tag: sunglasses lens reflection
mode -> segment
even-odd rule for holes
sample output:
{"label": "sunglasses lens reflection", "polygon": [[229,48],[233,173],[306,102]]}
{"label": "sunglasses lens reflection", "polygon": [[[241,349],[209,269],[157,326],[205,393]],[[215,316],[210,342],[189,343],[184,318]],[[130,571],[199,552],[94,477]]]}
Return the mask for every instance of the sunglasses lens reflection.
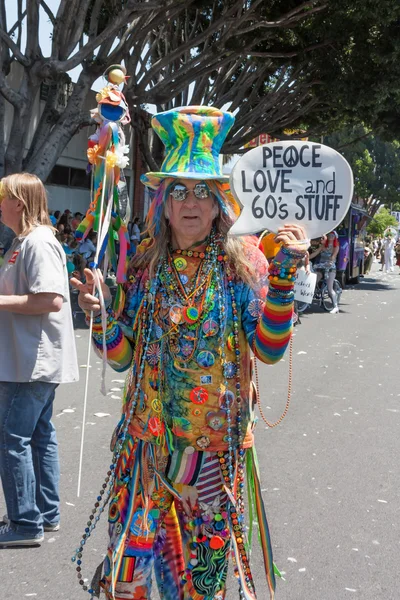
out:
{"label": "sunglasses lens reflection", "polygon": [[[177,201],[182,202],[184,201],[190,192],[190,190],[185,186],[181,184],[176,184],[173,188],[171,192],[172,197]],[[198,199],[206,199],[210,197],[210,191],[208,187],[205,183],[197,183],[193,189],[194,196]]]}
{"label": "sunglasses lens reflection", "polygon": [[196,184],[193,191],[194,191],[194,195],[199,199],[205,199],[209,197],[210,193],[209,189],[207,185],[203,183],[199,184]]}
{"label": "sunglasses lens reflection", "polygon": [[177,201],[181,201],[180,202],[184,201],[188,193],[188,192],[187,188],[183,185],[179,184],[175,185],[171,192],[172,197]]}

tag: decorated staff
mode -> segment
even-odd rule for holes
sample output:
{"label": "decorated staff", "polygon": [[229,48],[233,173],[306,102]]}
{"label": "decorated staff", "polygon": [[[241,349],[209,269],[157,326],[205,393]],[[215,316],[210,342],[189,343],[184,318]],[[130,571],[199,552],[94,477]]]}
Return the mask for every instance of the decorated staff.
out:
{"label": "decorated staff", "polygon": [[[254,418],[251,379],[251,348],[259,359],[270,365],[281,360],[292,334],[293,284],[297,262],[304,257],[308,243],[301,225],[284,224],[275,239],[283,246],[269,267],[263,254],[249,241],[227,235],[240,209],[220,168],[219,151],[234,121],[234,115],[215,108],[192,106],[156,114],[151,123],[167,149],[161,171],[146,174],[141,181],[155,193],[147,219],[148,239],[143,241],[129,267],[123,308],[119,315],[109,306],[105,327],[98,298],[92,294],[93,274],[86,270],[87,283],[76,282],[81,308],[94,317],[93,342],[101,353],[105,334],[108,361],[115,370],[127,372],[122,414],[112,441],[113,459],[74,557],[80,585],[94,598],[99,592],[94,579],[90,586],[85,583],[82,562],[82,552],[107,504],[110,540],[100,583],[108,599],[150,600],[151,576],[153,568],[163,600],[221,600],[225,597],[228,556],[232,554],[241,599],[254,600],[257,596],[249,561],[253,516],[257,517],[270,598],[274,597],[275,581],[268,527],[262,500],[257,462],[253,441]],[[245,522],[245,488],[247,482],[250,505],[250,533],[248,537]]]}
{"label": "decorated staff", "polygon": [[[130,122],[128,106],[119,86],[126,81],[126,68],[120,65],[111,65],[103,75],[109,83],[95,96],[99,106],[91,111],[91,116],[98,125],[96,131],[89,139],[87,154],[89,163],[88,171],[92,173],[91,202],[85,217],[77,228],[75,235],[78,240],[83,241],[91,231],[99,233],[94,261],[91,265],[93,284],[100,301],[103,323],[105,329],[107,317],[105,310],[105,301],[102,289],[102,278],[98,268],[102,267],[105,275],[109,265],[114,269],[118,286],[114,308],[117,317],[124,306],[124,292],[121,284],[126,281],[126,273],[130,250],[129,237],[126,222],[128,208],[126,182],[122,171],[128,164],[129,147],[125,143],[125,136],[121,126]],[[90,350],[89,344],[87,360],[87,367],[85,387],[77,496],[80,494],[89,374]],[[105,376],[107,349],[105,335],[102,342],[103,351],[102,394],[106,393],[104,380]],[[89,320],[90,336],[92,332],[93,319]],[[111,303],[111,294],[106,300]]]}
{"label": "decorated staff", "polygon": [[[129,237],[125,220],[128,208],[126,182],[122,171],[129,163],[129,146],[125,144],[125,137],[122,126],[130,122],[129,110],[124,96],[118,87],[126,80],[126,68],[120,65],[111,65],[103,74],[109,83],[95,96],[99,106],[91,111],[91,116],[98,125],[96,132],[89,139],[87,154],[89,163],[88,170],[93,174],[92,199],[85,217],[79,225],[75,234],[78,240],[84,240],[91,230],[98,232],[98,243],[93,268],[98,268],[105,256],[116,274],[117,283],[121,284],[126,280],[127,262],[129,254]],[[116,311],[123,302],[122,287],[117,294]]]}

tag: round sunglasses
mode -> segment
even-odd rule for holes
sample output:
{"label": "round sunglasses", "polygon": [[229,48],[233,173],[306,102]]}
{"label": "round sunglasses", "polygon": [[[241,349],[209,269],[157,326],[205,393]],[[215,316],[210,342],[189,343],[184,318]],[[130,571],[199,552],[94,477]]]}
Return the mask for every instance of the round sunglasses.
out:
{"label": "round sunglasses", "polygon": [[179,202],[183,202],[191,191],[193,191],[195,197],[200,200],[209,198],[211,194],[209,187],[204,183],[197,183],[192,190],[188,189],[185,185],[181,184],[175,184],[170,193],[170,194],[175,200]]}

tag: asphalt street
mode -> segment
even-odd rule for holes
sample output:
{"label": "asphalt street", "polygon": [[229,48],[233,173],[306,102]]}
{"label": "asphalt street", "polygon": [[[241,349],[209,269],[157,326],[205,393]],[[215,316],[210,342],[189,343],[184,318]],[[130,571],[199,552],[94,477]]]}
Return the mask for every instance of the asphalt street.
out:
{"label": "asphalt street", "polygon": [[[400,435],[399,337],[400,333],[400,278],[397,266],[394,274],[382,274],[375,263],[372,275],[363,279],[361,284],[343,292],[340,315],[330,315],[317,309],[306,312],[295,332],[293,351],[293,395],[288,415],[278,427],[269,430],[260,418],[256,431],[257,447],[262,475],[262,489],[272,536],[275,562],[285,577],[277,583],[276,600],[400,600]],[[92,354],[81,497],[76,496],[81,429],[84,377],[88,338],[81,316],[76,314],[76,339],[82,376],[79,384],[61,386],[56,397],[54,415],[60,445],[62,526],[60,532],[47,534],[41,548],[0,549],[1,571],[0,600],[77,600],[90,597],[80,589],[70,558],[81,537],[89,514],[110,462],[109,440],[118,416],[124,376],[107,370],[107,397],[100,394],[100,360]],[[273,367],[259,365],[262,404],[268,419],[276,420],[285,406],[289,363],[287,354],[281,363]],[[84,553],[83,575],[90,578],[105,553],[107,523],[104,517]],[[252,560],[259,600],[269,599],[262,573],[262,562],[256,538]],[[231,577],[227,600],[239,598],[235,583]],[[4,511],[4,500],[0,496],[0,511]]]}

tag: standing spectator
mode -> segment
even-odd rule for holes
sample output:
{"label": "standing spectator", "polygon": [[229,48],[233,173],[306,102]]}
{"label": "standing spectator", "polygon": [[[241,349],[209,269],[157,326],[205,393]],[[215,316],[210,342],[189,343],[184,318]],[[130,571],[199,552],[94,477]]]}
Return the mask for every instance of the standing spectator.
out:
{"label": "standing spectator", "polygon": [[364,274],[367,275],[369,274],[371,269],[374,257],[374,247],[371,239],[366,237],[365,241],[364,250]]}
{"label": "standing spectator", "polygon": [[397,241],[395,248],[396,263],[397,264],[395,265],[400,267],[400,237]]}
{"label": "standing spectator", "polygon": [[382,244],[382,240],[380,236],[377,240],[376,258],[381,261],[381,256]]}
{"label": "standing spectator", "polygon": [[48,215],[46,194],[43,184],[35,175],[20,173],[3,178],[0,185],[0,199],[3,222],[15,232],[16,236],[0,270],[0,329],[4,343],[0,344],[0,473],[7,509],[7,515],[0,527],[0,547],[39,545],[43,540],[43,531],[56,531],[59,527],[60,514],[59,499],[59,464],[57,438],[51,419],[55,390],[59,384],[78,380],[78,374],[65,254],[55,237]]}
{"label": "standing spectator", "polygon": [[139,224],[140,220],[139,217],[135,217],[133,221],[130,225],[131,225],[129,232],[130,236],[130,241],[132,250],[132,254],[136,253],[136,249],[138,245],[140,242],[140,229]]}
{"label": "standing spectator", "polygon": [[57,223],[57,219],[54,214],[53,211],[50,211],[49,214],[49,218],[53,227],[55,227]]}
{"label": "standing spectator", "polygon": [[383,270],[387,272],[394,272],[394,257],[395,253],[394,251],[395,245],[395,241],[393,237],[390,233],[385,234],[384,247],[384,259]]}
{"label": "standing spectator", "polygon": [[321,240],[325,239],[325,242],[320,244],[318,248],[309,254],[309,259],[315,258],[316,260],[313,264],[315,272],[317,273],[317,284],[323,277],[326,271],[328,274],[327,284],[328,288],[328,293],[331,299],[334,308],[330,312],[330,314],[335,314],[339,313],[339,297],[334,288],[334,283],[336,275],[336,261],[339,250],[338,236],[336,231],[332,231],[322,238]]}

